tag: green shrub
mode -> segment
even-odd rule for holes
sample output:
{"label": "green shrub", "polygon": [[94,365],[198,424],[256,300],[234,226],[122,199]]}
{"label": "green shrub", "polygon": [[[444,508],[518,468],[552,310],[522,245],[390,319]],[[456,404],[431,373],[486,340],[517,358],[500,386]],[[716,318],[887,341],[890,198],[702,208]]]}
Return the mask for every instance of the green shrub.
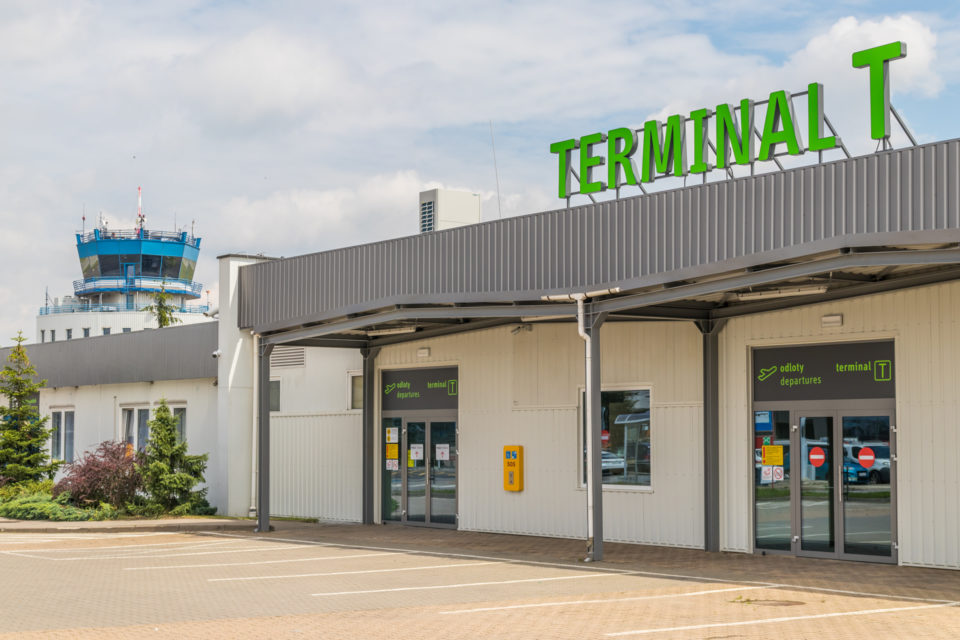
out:
{"label": "green shrub", "polygon": [[25,481],[18,483],[11,483],[0,487],[0,502],[5,502],[23,496],[34,494],[51,494],[53,486],[53,481],[48,479],[37,481]]}
{"label": "green shrub", "polygon": [[117,509],[105,503],[94,509],[79,508],[72,506],[67,503],[70,497],[68,492],[63,492],[55,499],[48,493],[36,493],[18,496],[8,501],[0,502],[0,517],[27,520],[80,521],[114,519],[119,515]]}

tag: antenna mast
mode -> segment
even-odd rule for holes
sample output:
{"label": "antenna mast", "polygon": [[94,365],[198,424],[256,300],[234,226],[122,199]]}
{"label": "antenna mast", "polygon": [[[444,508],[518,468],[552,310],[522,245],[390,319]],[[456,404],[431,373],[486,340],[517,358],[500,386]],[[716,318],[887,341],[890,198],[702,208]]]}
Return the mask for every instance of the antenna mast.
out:
{"label": "antenna mast", "polygon": [[137,227],[138,231],[143,229],[145,220],[145,217],[142,212],[142,195],[141,188],[142,187],[138,186],[138,200],[137,223]]}

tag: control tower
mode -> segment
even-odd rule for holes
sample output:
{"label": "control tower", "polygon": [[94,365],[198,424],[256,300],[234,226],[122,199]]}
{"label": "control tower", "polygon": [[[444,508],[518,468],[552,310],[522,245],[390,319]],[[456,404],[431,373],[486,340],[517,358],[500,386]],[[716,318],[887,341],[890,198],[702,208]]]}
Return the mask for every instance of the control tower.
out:
{"label": "control tower", "polygon": [[157,327],[154,315],[142,309],[154,303],[154,295],[162,289],[171,295],[166,302],[178,309],[173,313],[183,324],[211,320],[202,314],[208,310],[208,305],[187,303],[201,298],[202,284],[193,280],[202,239],[184,231],[160,231],[145,228],[145,217],[139,213],[137,228],[116,230],[110,229],[102,222],[94,230],[76,234],[76,245],[83,279],[73,281],[73,294],[59,299],[48,297],[37,318],[37,342],[49,342],[140,330]]}

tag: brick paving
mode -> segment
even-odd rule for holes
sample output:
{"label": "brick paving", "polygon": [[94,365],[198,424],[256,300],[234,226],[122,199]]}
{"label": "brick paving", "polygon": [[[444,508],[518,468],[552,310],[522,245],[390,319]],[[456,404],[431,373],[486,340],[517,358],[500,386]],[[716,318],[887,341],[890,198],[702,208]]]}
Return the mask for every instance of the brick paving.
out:
{"label": "brick paving", "polygon": [[278,523],[276,532],[257,537],[248,526],[228,532],[79,531],[0,533],[0,638],[462,638],[901,638],[960,638],[960,608],[949,604],[960,600],[960,572],[774,556],[764,557],[606,543],[604,563],[582,563],[583,541],[462,532],[411,527]]}

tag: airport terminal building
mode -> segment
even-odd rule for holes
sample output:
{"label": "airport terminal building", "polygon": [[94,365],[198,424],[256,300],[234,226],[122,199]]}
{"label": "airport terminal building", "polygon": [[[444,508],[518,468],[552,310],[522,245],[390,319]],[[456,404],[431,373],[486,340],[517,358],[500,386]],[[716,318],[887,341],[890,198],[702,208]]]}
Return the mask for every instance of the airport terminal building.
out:
{"label": "airport terminal building", "polygon": [[[352,471],[318,468],[302,459],[313,482],[352,498],[358,520],[567,537],[757,553],[761,552],[960,568],[959,393],[955,363],[960,360],[960,140],[951,140],[777,172],[715,182],[281,260],[255,261],[237,269],[236,335],[256,334],[261,395],[269,375],[268,356],[278,345],[358,350],[363,358],[363,422],[349,440],[332,432],[320,447],[339,447]],[[285,500],[271,481],[294,472],[285,456],[269,455],[269,416],[260,412],[260,500]],[[513,486],[508,483],[506,447],[523,447]],[[588,493],[586,449],[592,449],[593,492]]]}

